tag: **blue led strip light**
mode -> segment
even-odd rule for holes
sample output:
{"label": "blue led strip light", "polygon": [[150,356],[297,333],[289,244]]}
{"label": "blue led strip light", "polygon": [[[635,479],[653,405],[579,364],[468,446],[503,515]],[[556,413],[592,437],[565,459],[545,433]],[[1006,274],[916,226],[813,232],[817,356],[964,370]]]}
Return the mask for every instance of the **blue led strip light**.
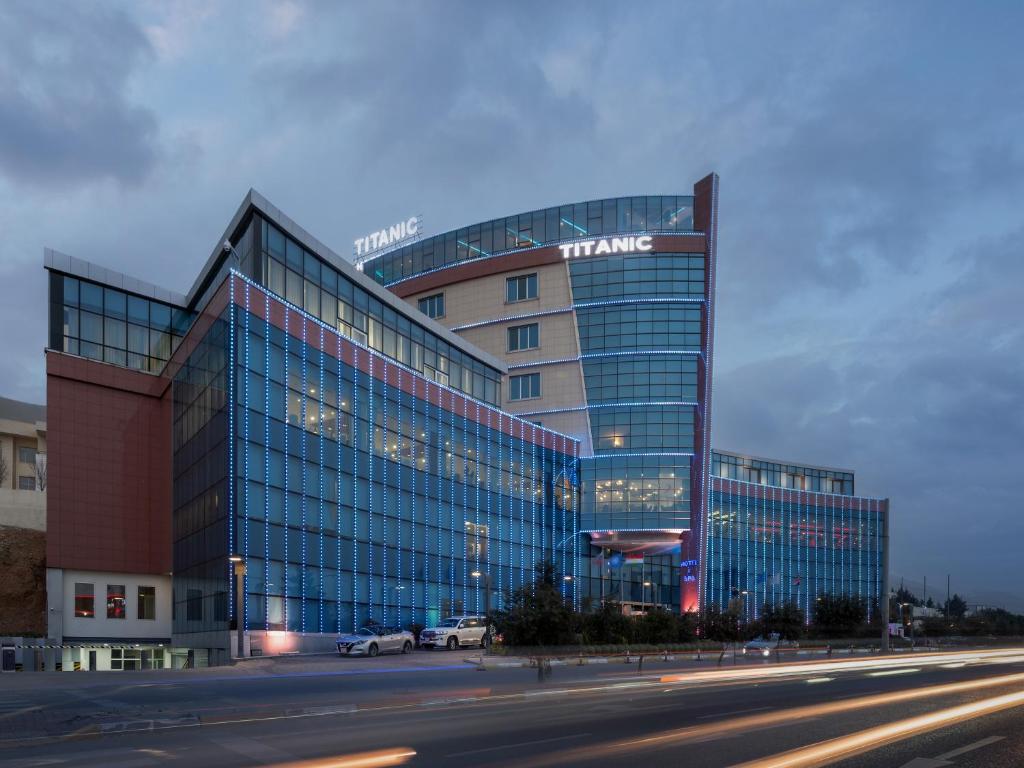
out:
{"label": "blue led strip light", "polygon": [[286,422],[284,432],[284,477],[283,508],[284,527],[283,534],[285,571],[282,584],[283,602],[282,613],[285,631],[290,629],[289,616],[287,565],[289,561],[289,463],[289,420],[288,413],[291,396],[289,386],[288,364],[289,352],[289,317],[290,313],[286,307],[284,314],[284,383],[286,414]]}
{"label": "blue led strip light", "polygon": [[388,626],[388,610],[393,590],[389,589],[388,580],[388,507],[387,500],[388,496],[389,438],[388,403],[390,387],[388,385],[388,370],[390,366],[383,362],[381,394],[382,407],[382,487],[384,496],[381,500],[382,528],[382,587],[383,591],[382,600],[383,604],[382,619],[384,624]]}
{"label": "blue led strip light", "polygon": [[526,584],[526,536],[525,525],[526,509],[525,504],[526,492],[526,460],[525,437],[525,423],[520,422],[520,450],[519,454],[520,462],[520,585]]}
{"label": "blue led strip light", "polygon": [[[502,502],[506,498],[505,473],[505,468],[510,462],[504,461],[503,447],[504,443],[504,415],[499,411],[497,415],[498,423],[497,437],[498,445],[498,454],[496,466],[499,493],[497,498],[498,506],[497,512],[498,526],[497,546],[498,550],[497,566],[498,576],[498,593],[504,595],[505,591],[503,581],[503,577],[505,570],[502,566],[503,554],[502,541],[511,540],[511,519],[503,537],[502,533]],[[509,496],[509,507],[511,507],[511,500]],[[511,588],[511,580],[508,587]]]}
{"label": "blue led strip light", "polygon": [[302,387],[301,402],[301,411],[302,429],[299,436],[301,441],[300,451],[301,467],[300,485],[301,491],[301,521],[300,525],[301,539],[301,554],[302,576],[300,580],[300,593],[301,597],[300,614],[300,626],[303,633],[307,631],[306,607],[308,599],[305,576],[308,565],[307,538],[307,510],[308,500],[306,484],[306,466],[307,454],[306,447],[309,422],[308,391],[308,353],[306,320],[302,319],[301,362],[301,381]]}
{"label": "blue led strip light", "polygon": [[[491,549],[490,542],[492,534],[492,470],[493,466],[492,455],[492,449],[493,437],[491,425],[491,414],[489,410],[485,409],[487,419],[486,434],[486,461],[485,465],[486,477],[486,518],[487,522],[485,543],[486,549],[485,572],[488,578],[484,581],[484,590],[489,593],[492,589],[491,578]],[[485,603],[489,605],[489,594],[485,598]]]}
{"label": "blue led strip light", "polygon": [[632,349],[624,352],[590,352],[569,357],[559,357],[548,360],[536,360],[529,362],[518,362],[513,366],[508,367],[509,371],[514,371],[525,368],[542,368],[546,366],[555,366],[600,357],[634,357],[638,355],[671,354],[685,355],[695,357],[700,357],[700,351],[696,349]]}
{"label": "blue led strip light", "polygon": [[271,456],[270,425],[271,417],[270,394],[270,347],[271,343],[270,322],[270,299],[264,296],[265,361],[264,394],[265,398],[264,441],[264,551],[264,629],[269,632],[270,626],[270,527],[271,523],[270,506],[270,462]]}
{"label": "blue led strip light", "polygon": [[[578,507],[580,481],[579,474],[579,445],[578,441],[573,441],[573,475],[570,479],[569,487],[572,500],[573,546],[573,604],[575,609],[579,609],[578,585],[579,581],[579,533],[578,526],[579,522]],[[603,571],[601,577],[603,581]]]}
{"label": "blue led strip light", "polygon": [[455,473],[456,413],[455,392],[450,392],[450,442],[448,455],[449,465],[450,489],[449,506],[450,518],[449,522],[450,566],[449,582],[450,602],[453,611],[455,606],[455,577],[456,571],[455,556]]}
{"label": "blue led strip light", "polygon": [[462,398],[462,452],[462,520],[460,524],[462,536],[462,550],[463,572],[462,597],[464,610],[468,610],[468,581],[469,577],[467,549],[468,541],[468,533],[466,529],[468,506],[469,460],[469,433],[467,412],[468,402]]}
{"label": "blue led strip light", "polygon": [[[403,464],[402,457],[404,438],[402,419],[402,373],[400,368],[396,368],[397,383],[394,389],[396,397],[396,415],[395,492],[397,500],[397,515],[395,526],[397,530],[396,557],[396,578],[398,582],[395,596],[396,608],[396,624],[402,625],[402,594],[404,586],[403,582],[402,557],[402,529],[403,525],[402,482]],[[415,439],[415,431],[412,438]]]}
{"label": "blue led strip light", "polygon": [[617,299],[611,299],[587,302],[574,303],[574,309],[583,309],[604,306],[612,306],[632,304],[683,303],[702,304],[707,300],[702,296],[673,296],[671,297],[641,297]]}
{"label": "blue led strip light", "polygon": [[[476,403],[475,420],[476,433],[475,438],[476,446],[474,459],[476,469],[474,473],[475,487],[475,500],[474,504],[475,510],[474,548],[475,572],[481,572],[480,553],[481,540],[480,535],[480,504],[481,470],[487,472],[487,467],[482,463],[480,447],[481,443],[480,404]],[[480,614],[480,591],[484,576],[476,578],[475,589],[475,612]]]}
{"label": "blue led strip light", "polygon": [[[462,265],[470,261],[477,262],[482,260],[498,258],[512,254],[520,253],[538,248],[553,248],[560,244],[572,244],[587,238],[577,238],[552,240],[545,243],[539,243],[528,237],[532,244],[528,246],[492,252],[486,256],[481,256],[470,259],[464,259],[410,275],[385,283],[385,287],[392,287],[406,281]],[[647,234],[663,237],[704,236],[704,232],[695,231],[642,230],[633,232],[609,233],[608,236],[620,237],[639,236]],[[526,235],[506,227],[507,232],[518,238]],[[666,253],[672,251],[660,251]]]}
{"label": "blue led strip light", "polygon": [[245,453],[244,464],[245,468],[243,514],[243,570],[241,582],[241,615],[237,620],[237,631],[244,634],[247,625],[249,550],[249,471],[250,457],[249,437],[250,405],[252,401],[252,394],[250,390],[250,348],[251,344],[250,329],[250,293],[248,283],[245,287],[245,396],[243,405],[244,423],[244,441]]}
{"label": "blue led strip light", "polygon": [[[336,448],[337,452],[336,499],[336,566],[337,570],[336,583],[336,595],[337,607],[336,616],[337,632],[341,634],[342,608],[342,581],[341,577],[342,569],[342,529],[341,516],[343,507],[342,500],[342,446],[341,425],[343,421],[342,410],[344,403],[342,399],[342,361],[341,336],[336,334],[336,409],[337,418],[336,425]],[[353,561],[352,571],[356,571],[356,565]]]}
{"label": "blue led strip light", "polygon": [[[229,280],[229,296],[230,304],[228,310],[229,353],[226,371],[228,395],[227,399],[228,421],[228,465],[229,469],[227,493],[228,507],[228,554],[236,552],[234,537],[234,489],[237,473],[235,466],[234,445],[236,438],[234,431],[234,416],[236,393],[235,326],[235,315],[234,280]],[[229,620],[235,618],[234,579],[234,564],[229,560],[226,565],[228,570],[227,587]]]}
{"label": "blue led strip light", "polygon": [[353,458],[352,477],[353,510],[352,567],[352,611],[353,633],[359,628],[358,612],[358,583],[359,579],[358,568],[358,511],[359,507],[358,492],[359,483],[358,462],[359,447],[358,443],[359,385],[359,348],[353,348],[353,400],[351,413]]}
{"label": "blue led strip light", "polygon": [[[416,420],[417,412],[417,391],[418,377],[411,378],[412,395],[410,404],[411,416],[411,429],[412,435],[411,450],[412,470],[410,474],[411,492],[410,508],[411,524],[411,540],[410,544],[411,566],[411,606],[412,622],[416,624],[419,620],[416,613],[417,572],[416,565],[416,509],[417,505],[416,480],[420,467],[416,464],[420,454]],[[423,470],[427,469],[424,462]],[[425,451],[425,437],[424,439],[424,453]]]}
{"label": "blue led strip light", "polygon": [[743,599],[743,615],[745,620],[749,620],[751,602],[756,602],[757,596],[756,582],[757,566],[757,556],[756,547],[753,547],[753,559],[751,563],[751,513],[750,508],[751,496],[748,492],[742,498],[742,505],[744,517],[743,524],[743,564],[745,573],[744,588],[748,595],[754,595],[754,600]]}
{"label": "blue led strip light", "polygon": [[604,453],[591,456],[580,457],[580,461],[590,461],[611,458],[634,457],[693,457],[695,454],[691,452],[668,452],[624,453]]}
{"label": "blue led strip light", "polygon": [[437,404],[436,408],[437,426],[437,499],[435,512],[436,516],[436,540],[437,544],[436,555],[436,583],[437,601],[441,600],[442,574],[442,506],[442,485],[444,474],[448,468],[444,461],[444,435],[442,418],[441,391],[439,387],[435,387],[437,394]]}
{"label": "blue led strip light", "polygon": [[531,567],[535,567],[538,563],[537,550],[537,531],[538,527],[537,514],[537,457],[536,434],[536,426],[532,424],[530,428],[531,436],[530,499],[531,501]]}
{"label": "blue led strip light", "polygon": [[593,409],[620,407],[644,407],[667,406],[676,406],[693,407],[699,405],[691,401],[654,401],[652,402],[620,402],[554,409],[523,412],[519,416],[533,416],[549,414],[577,412]]}
{"label": "blue led strip light", "polygon": [[543,311],[510,315],[498,318],[485,320],[451,327],[450,330],[454,331],[458,331],[513,321],[573,312],[573,306],[567,306]]}
{"label": "blue led strip light", "polygon": [[[321,326],[319,347],[320,353],[319,414],[319,486],[319,562],[320,576],[318,589],[319,595],[319,616],[318,629],[321,633],[325,631],[324,620],[325,605],[324,600],[325,572],[324,541],[324,473],[324,453],[325,449],[324,436],[325,427],[324,414],[324,402],[325,398],[324,381],[324,370],[326,362],[324,352],[325,339],[324,330]],[[337,427],[337,402],[336,400],[335,419],[335,424]],[[334,437],[338,439],[337,430]]]}
{"label": "blue led strip light", "polygon": [[374,355],[368,355],[368,430],[368,507],[367,511],[368,531],[368,608],[370,617],[373,617],[374,603],[374,596],[373,587],[374,583],[373,532],[373,508],[374,486],[373,481],[376,446],[376,426],[374,408],[375,404],[374,391],[375,378],[374,373]]}

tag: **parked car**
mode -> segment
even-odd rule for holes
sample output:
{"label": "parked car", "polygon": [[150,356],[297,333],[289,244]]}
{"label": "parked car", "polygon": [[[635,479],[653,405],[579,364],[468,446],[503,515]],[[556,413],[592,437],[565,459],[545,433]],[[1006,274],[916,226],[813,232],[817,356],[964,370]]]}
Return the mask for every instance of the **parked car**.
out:
{"label": "parked car", "polygon": [[420,634],[420,645],[425,648],[444,647],[451,651],[460,647],[475,646],[487,648],[493,639],[487,618],[483,616],[455,616],[443,620],[437,626],[423,629]]}
{"label": "parked car", "polygon": [[798,648],[799,644],[794,641],[782,640],[776,633],[768,638],[759,637],[745,643],[742,649],[743,655],[761,655],[765,657],[770,656],[772,650],[779,648]]}
{"label": "parked car", "polygon": [[412,633],[400,628],[375,625],[361,628],[352,634],[338,636],[336,643],[339,655],[363,655],[374,657],[381,653],[393,652],[398,653],[410,653],[414,646],[414,637]]}

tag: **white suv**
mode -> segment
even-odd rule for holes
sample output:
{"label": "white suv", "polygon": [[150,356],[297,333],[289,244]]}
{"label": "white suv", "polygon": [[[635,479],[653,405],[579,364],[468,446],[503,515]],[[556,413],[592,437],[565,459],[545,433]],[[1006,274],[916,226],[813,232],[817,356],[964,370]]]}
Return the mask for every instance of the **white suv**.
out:
{"label": "white suv", "polygon": [[426,628],[421,631],[419,641],[421,646],[427,648],[444,647],[451,651],[460,647],[475,646],[486,648],[490,645],[491,637],[486,617],[480,616],[455,616],[443,620],[435,627]]}

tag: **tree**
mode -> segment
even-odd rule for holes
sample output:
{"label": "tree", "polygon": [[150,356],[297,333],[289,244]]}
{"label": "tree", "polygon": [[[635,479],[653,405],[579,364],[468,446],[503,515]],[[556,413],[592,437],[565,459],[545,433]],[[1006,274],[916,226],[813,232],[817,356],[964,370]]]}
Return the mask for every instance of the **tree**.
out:
{"label": "tree", "polygon": [[6,458],[0,449],[0,487],[5,485],[8,475],[8,467]]}
{"label": "tree", "polygon": [[763,607],[761,617],[765,636],[768,637],[776,633],[784,640],[796,640],[803,636],[805,629],[805,615],[796,603],[788,602],[773,608],[767,604]]}
{"label": "tree", "polygon": [[36,455],[36,465],[37,487],[38,491],[45,491],[47,483],[47,458],[45,453]]}
{"label": "tree", "polygon": [[826,593],[819,596],[814,607],[814,624],[817,631],[827,637],[848,637],[856,634],[865,623],[867,612],[866,604],[862,598],[845,595],[835,595]]}
{"label": "tree", "polygon": [[724,612],[715,604],[709,604],[699,616],[699,623],[702,639],[722,641],[734,641],[739,639],[739,617],[736,612],[728,610]]}
{"label": "tree", "polygon": [[966,601],[958,594],[954,594],[946,603],[944,607],[950,619],[958,620],[962,619],[967,609]]}
{"label": "tree", "polygon": [[555,585],[555,568],[552,562],[544,562],[536,566],[537,579],[532,583],[506,593],[505,608],[495,613],[495,625],[499,633],[503,635],[505,643],[512,646],[543,645],[558,645],[573,641],[573,612]]}

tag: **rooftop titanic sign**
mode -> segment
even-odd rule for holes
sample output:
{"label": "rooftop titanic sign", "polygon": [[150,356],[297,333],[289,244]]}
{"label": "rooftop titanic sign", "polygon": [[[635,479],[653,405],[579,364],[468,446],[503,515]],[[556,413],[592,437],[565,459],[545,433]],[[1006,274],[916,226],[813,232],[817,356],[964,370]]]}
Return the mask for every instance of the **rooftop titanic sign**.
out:
{"label": "rooftop titanic sign", "polygon": [[652,236],[638,236],[620,237],[581,241],[558,245],[565,259],[582,256],[593,256],[605,254],[648,252],[653,249]]}
{"label": "rooftop titanic sign", "polygon": [[383,249],[414,238],[419,234],[421,223],[421,216],[414,216],[403,221],[354,240],[353,245],[353,253],[358,266],[377,252]]}

